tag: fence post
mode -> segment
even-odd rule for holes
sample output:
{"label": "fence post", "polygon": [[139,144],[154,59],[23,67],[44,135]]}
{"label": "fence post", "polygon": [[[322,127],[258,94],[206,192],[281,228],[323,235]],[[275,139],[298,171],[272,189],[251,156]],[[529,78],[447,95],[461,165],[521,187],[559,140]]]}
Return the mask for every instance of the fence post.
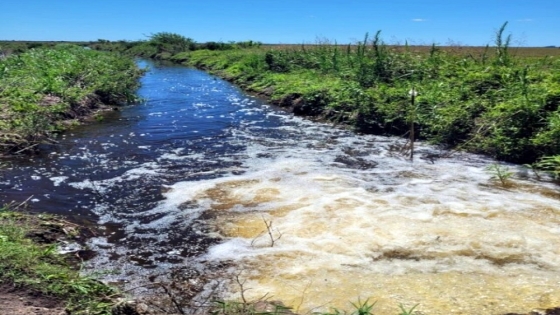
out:
{"label": "fence post", "polygon": [[414,143],[415,135],[414,131],[415,119],[415,97],[417,96],[417,92],[413,86],[412,89],[408,92],[411,97],[411,110],[409,116],[410,114],[410,144],[411,142],[410,149],[410,160],[413,161],[414,155]]}

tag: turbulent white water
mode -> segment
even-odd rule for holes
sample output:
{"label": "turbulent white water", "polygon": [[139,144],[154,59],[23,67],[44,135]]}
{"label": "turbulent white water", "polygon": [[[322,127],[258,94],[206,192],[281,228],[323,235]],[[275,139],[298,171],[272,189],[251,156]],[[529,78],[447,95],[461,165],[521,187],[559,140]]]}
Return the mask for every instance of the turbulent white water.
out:
{"label": "turbulent white water", "polygon": [[[245,298],[256,299],[266,295],[281,300],[301,312],[335,307],[346,309],[359,300],[377,301],[375,309],[382,313],[397,314],[399,304],[409,307],[419,303],[418,310],[426,314],[488,314],[560,306],[560,194],[557,187],[535,182],[521,172],[511,180],[511,187],[502,187],[485,168],[493,162],[472,155],[462,154],[434,161],[420,157],[412,163],[392,150],[397,140],[387,138],[334,133],[326,127],[301,122],[290,132],[312,134],[311,139],[286,139],[282,143],[262,144],[262,139],[256,139],[254,144],[246,134],[248,160],[243,165],[248,168],[244,174],[205,181],[176,183],[166,195],[166,203],[175,205],[194,201],[203,209],[214,212],[215,221],[210,223],[225,242],[211,247],[205,259],[234,262],[233,272],[245,280]],[[240,287],[231,282],[229,298],[239,298]],[[362,169],[349,161],[362,158]],[[430,148],[420,146],[418,151],[433,152]]]}
{"label": "turbulent white water", "polygon": [[[495,162],[480,156],[439,151],[427,145],[418,145],[414,163],[399,152],[405,142],[396,138],[360,135],[294,117],[244,95],[227,83],[191,69],[162,67],[151,70],[142,88],[148,103],[122,112],[122,119],[103,128],[93,126],[78,138],[60,144],[65,147],[35,166],[21,166],[18,173],[0,182],[7,197],[24,199],[34,190],[37,208],[68,209],[83,216],[90,212],[106,231],[88,244],[100,254],[86,265],[87,269],[112,271],[102,277],[107,281],[127,281],[127,289],[145,285],[142,281],[185,267],[224,283],[226,297],[240,299],[240,286],[233,280],[237,274],[243,282],[245,299],[281,300],[301,313],[333,307],[349,310],[357,301],[376,301],[375,314],[398,314],[400,304],[408,309],[415,305],[422,314],[497,314],[560,306],[560,191],[558,186],[536,180],[519,166],[507,165],[514,174],[506,188],[493,178],[487,167]],[[227,266],[227,272],[215,272],[215,266]]]}

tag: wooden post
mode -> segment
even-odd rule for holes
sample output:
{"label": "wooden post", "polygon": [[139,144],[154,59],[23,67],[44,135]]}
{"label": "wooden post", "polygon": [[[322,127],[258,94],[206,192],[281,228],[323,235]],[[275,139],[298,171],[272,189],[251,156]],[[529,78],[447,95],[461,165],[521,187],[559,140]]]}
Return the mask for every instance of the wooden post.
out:
{"label": "wooden post", "polygon": [[410,126],[410,157],[411,161],[413,161],[414,155],[414,143],[415,135],[414,131],[415,117],[415,100],[416,92],[414,88],[414,87],[410,90],[411,99]]}

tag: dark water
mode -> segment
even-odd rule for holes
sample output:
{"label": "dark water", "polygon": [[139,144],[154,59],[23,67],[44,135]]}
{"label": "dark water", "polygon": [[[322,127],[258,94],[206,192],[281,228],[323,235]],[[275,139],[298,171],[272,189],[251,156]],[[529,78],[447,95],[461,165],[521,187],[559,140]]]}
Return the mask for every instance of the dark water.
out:
{"label": "dark water", "polygon": [[[143,79],[139,95],[144,99],[142,103],[109,113],[102,121],[75,128],[60,136],[58,145],[46,149],[37,156],[7,160],[0,176],[0,203],[21,202],[29,200],[29,210],[64,215],[75,221],[92,223],[101,229],[101,234],[89,246],[99,251],[107,251],[97,262],[104,267],[130,263],[141,268],[159,268],[183,261],[185,257],[198,255],[217,240],[207,234],[199,206],[183,204],[173,209],[163,209],[160,205],[167,186],[182,181],[196,181],[243,174],[249,157],[267,158],[267,149],[255,153],[247,151],[247,143],[274,146],[297,142],[301,121],[280,110],[272,108],[256,97],[247,95],[231,84],[204,72],[179,66],[161,65],[143,61],[139,65],[151,69]],[[335,135],[339,131],[327,131]]]}
{"label": "dark water", "polygon": [[190,183],[243,174],[254,161],[261,162],[273,158],[268,150],[289,147],[303,139],[321,139],[349,133],[328,128],[319,133],[318,126],[294,117],[290,114],[266,104],[263,100],[246,94],[228,82],[198,70],[177,66],[155,64],[141,60],[140,67],[150,67],[138,92],[143,99],[141,103],[108,113],[102,121],[76,127],[60,136],[58,145],[46,148],[37,155],[6,160],[0,176],[0,203],[20,203],[28,200],[28,210],[62,215],[72,220],[94,227],[99,235],[87,245],[100,254],[90,264],[91,268],[116,271],[114,277],[108,276],[108,280],[121,280],[133,275],[149,275],[155,267],[164,272],[185,259],[199,255],[219,239],[208,233],[204,213],[208,207],[194,202],[184,202],[174,205],[161,205],[168,186],[185,181]]}
{"label": "dark water", "polygon": [[[75,128],[61,137],[60,144],[37,156],[5,161],[7,169],[2,170],[0,184],[0,202],[23,201],[32,196],[30,208],[57,214],[81,216],[93,216],[92,208],[100,203],[111,205],[119,214],[134,213],[151,208],[160,198],[161,184],[169,184],[187,176],[193,178],[219,176],[225,172],[231,172],[239,163],[239,153],[245,145],[238,141],[231,141],[237,130],[249,124],[246,119],[262,120],[267,113],[263,111],[252,111],[252,109],[261,109],[263,104],[260,100],[246,95],[230,84],[200,71],[176,66],[160,66],[143,62],[142,66],[148,66],[152,69],[143,79],[139,94],[146,102],[111,113],[101,122]],[[263,126],[279,124],[279,119],[269,118],[262,122]]]}

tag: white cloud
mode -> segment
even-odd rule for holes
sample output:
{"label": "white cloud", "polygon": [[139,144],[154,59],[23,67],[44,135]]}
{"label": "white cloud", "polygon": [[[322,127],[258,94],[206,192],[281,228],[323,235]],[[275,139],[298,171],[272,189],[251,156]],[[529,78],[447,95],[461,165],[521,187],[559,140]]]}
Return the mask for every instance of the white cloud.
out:
{"label": "white cloud", "polygon": [[522,22],[531,22],[534,20],[530,18],[525,18],[523,19],[519,19],[515,21]]}
{"label": "white cloud", "polygon": [[423,22],[428,21],[427,19],[417,18],[412,19],[413,22]]}

